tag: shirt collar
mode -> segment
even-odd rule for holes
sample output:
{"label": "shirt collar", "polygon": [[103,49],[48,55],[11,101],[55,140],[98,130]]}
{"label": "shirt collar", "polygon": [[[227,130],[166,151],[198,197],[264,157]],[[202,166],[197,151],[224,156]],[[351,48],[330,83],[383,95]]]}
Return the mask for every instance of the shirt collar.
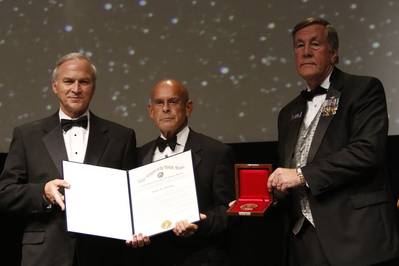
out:
{"label": "shirt collar", "polygon": [[[184,146],[186,146],[185,145],[187,141],[190,129],[189,128],[187,124],[182,130],[178,132],[176,136],[177,138],[177,145]],[[166,139],[162,134],[161,132],[161,138]]]}
{"label": "shirt collar", "polygon": [[72,118],[65,114],[61,109],[60,107],[59,112],[59,116],[60,120],[63,119],[75,120],[83,116],[87,115],[88,119],[88,122],[90,118],[90,114],[89,110],[85,110],[87,111],[80,116],[75,118]]}
{"label": "shirt collar", "polygon": [[[328,75],[323,81],[320,85],[322,87],[326,89],[327,90],[329,89],[330,85],[330,78],[333,71],[330,71],[330,73]],[[309,92],[310,90],[310,89],[308,85],[306,85],[306,88]]]}

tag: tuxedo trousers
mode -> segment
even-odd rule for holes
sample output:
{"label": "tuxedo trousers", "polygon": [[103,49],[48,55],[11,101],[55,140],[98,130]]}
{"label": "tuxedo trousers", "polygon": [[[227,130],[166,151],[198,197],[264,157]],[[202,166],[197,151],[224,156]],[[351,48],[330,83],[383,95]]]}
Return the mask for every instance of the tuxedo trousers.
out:
{"label": "tuxedo trousers", "polygon": [[305,220],[301,229],[296,235],[290,232],[289,245],[289,266],[329,266],[330,264],[325,256],[320,244],[316,231],[312,224],[306,219]]}

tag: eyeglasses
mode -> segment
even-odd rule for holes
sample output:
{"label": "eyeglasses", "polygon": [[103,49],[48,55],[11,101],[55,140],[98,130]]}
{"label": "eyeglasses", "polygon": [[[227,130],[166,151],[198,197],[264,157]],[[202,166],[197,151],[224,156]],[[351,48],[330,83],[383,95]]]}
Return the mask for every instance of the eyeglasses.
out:
{"label": "eyeglasses", "polygon": [[169,106],[176,106],[182,103],[182,100],[180,98],[176,97],[171,97],[173,98],[165,99],[155,99],[151,101],[151,104],[156,106],[157,107],[162,107],[166,105]]}

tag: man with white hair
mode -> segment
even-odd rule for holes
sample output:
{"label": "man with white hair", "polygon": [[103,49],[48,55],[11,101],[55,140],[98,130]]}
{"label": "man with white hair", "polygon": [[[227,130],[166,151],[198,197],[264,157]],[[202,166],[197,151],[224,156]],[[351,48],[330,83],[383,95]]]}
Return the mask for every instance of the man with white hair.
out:
{"label": "man with white hair", "polygon": [[119,256],[115,256],[123,244],[115,240],[79,235],[72,235],[66,231],[65,208],[63,190],[68,189],[69,184],[62,179],[62,161],[66,160],[121,169],[132,169],[135,165],[136,145],[135,134],[133,130],[100,118],[89,111],[89,106],[95,90],[96,78],[96,68],[87,57],[79,53],[70,53],[61,58],[57,63],[52,75],[52,89],[58,98],[60,106],[59,110],[49,117],[20,126],[15,128],[8,156],[0,180],[0,212],[15,215],[16,219],[23,219],[24,227],[22,242],[22,266],[34,265],[47,266],[118,265]]}

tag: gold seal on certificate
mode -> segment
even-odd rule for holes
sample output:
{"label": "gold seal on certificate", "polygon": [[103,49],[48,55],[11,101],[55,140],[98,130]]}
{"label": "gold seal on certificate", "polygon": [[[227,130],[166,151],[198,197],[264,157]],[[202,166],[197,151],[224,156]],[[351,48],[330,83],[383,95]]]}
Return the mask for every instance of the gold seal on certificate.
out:
{"label": "gold seal on certificate", "polygon": [[244,204],[240,206],[240,209],[243,210],[247,211],[251,211],[258,207],[258,204],[252,203],[246,203],[248,204]]}
{"label": "gold seal on certificate", "polygon": [[167,229],[171,227],[172,223],[170,220],[164,220],[161,225],[162,230],[163,229]]}

